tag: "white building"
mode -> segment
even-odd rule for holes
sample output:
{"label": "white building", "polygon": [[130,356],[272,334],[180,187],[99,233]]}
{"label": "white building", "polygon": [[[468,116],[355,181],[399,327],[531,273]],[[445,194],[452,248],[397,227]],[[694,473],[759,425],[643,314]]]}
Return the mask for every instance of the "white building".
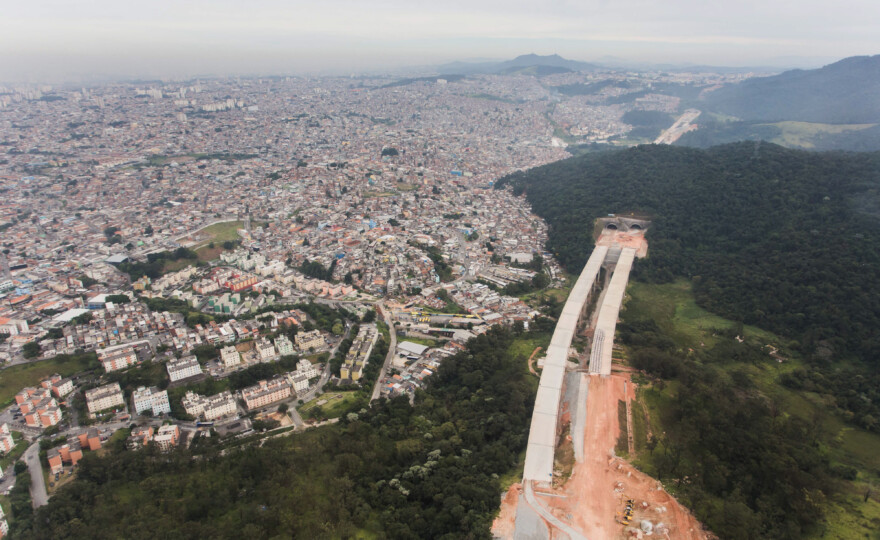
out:
{"label": "white building", "polygon": [[237,408],[235,399],[230,391],[225,391],[213,396],[207,397],[196,394],[192,392],[187,392],[182,402],[187,414],[197,417],[204,416],[205,420],[212,421],[225,416],[237,415]]}
{"label": "white building", "polygon": [[174,359],[169,361],[166,366],[171,382],[175,382],[180,380],[203,374],[200,364],[195,356],[188,356],[180,359]]}
{"label": "white building", "polygon": [[133,408],[136,414],[141,414],[146,411],[150,410],[152,415],[166,414],[171,412],[167,391],[165,390],[160,391],[157,387],[140,387],[132,393]]}
{"label": "white building", "polygon": [[225,368],[231,368],[239,365],[241,361],[241,357],[239,353],[234,346],[230,345],[221,349],[221,359],[223,363]]}
{"label": "white building", "polygon": [[124,406],[124,398],[119,383],[111,383],[106,385],[85,391],[85,395],[89,412],[93,414],[97,412],[116,407]]}
{"label": "white building", "polygon": [[297,364],[297,373],[304,375],[307,379],[311,379],[318,376],[319,374],[318,370],[314,366],[308,359],[301,359]]}
{"label": "white building", "polygon": [[309,385],[308,383],[309,379],[301,373],[295,371],[288,373],[287,378],[294,390],[294,391],[298,393],[307,390]]}
{"label": "white building", "polygon": [[289,356],[295,354],[295,350],[292,342],[286,336],[282,335],[275,339],[275,346],[280,356]]}
{"label": "white building", "polygon": [[256,348],[258,353],[260,357],[260,361],[266,363],[271,362],[277,359],[277,354],[275,349],[273,345],[268,339],[257,341]]}

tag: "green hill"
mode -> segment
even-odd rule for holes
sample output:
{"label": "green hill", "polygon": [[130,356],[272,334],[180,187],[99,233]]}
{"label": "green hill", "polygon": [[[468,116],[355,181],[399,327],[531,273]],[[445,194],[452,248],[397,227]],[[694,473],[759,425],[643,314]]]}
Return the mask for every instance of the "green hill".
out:
{"label": "green hill", "polygon": [[649,233],[651,256],[636,268],[644,279],[666,282],[676,276],[693,277],[698,304],[710,311],[799,340],[809,354],[847,355],[875,362],[880,356],[880,241],[880,154],[813,153],[786,149],[773,144],[744,142],[703,150],[676,147],[642,146],[618,152],[586,155],[515,174],[499,181],[498,186],[513,184],[516,191],[525,191],[535,211],[550,223],[549,247],[572,273],[580,270],[592,247],[593,219],[607,214],[635,212],[652,216],[654,225]]}
{"label": "green hill", "polygon": [[880,310],[880,154],[815,153],[792,150],[766,143],[742,142],[704,150],[653,145],[582,156],[508,176],[496,185],[525,196],[550,226],[548,246],[571,272],[579,271],[592,248],[595,218],[611,213],[651,218],[648,257],[636,263],[618,328],[619,355],[633,368],[639,396],[633,404],[635,464],[667,486],[719,538],[756,539],[874,538],[880,507],[873,487],[880,479],[880,343],[876,331]]}
{"label": "green hill", "polygon": [[880,55],[851,57],[815,70],[794,70],[768,77],[757,77],[718,89],[705,95],[702,101],[693,101],[688,104],[705,111],[698,121],[700,129],[684,135],[678,143],[682,145],[704,147],[740,140],[767,140],[791,147],[826,149],[842,149],[859,151],[880,149],[880,79]]}

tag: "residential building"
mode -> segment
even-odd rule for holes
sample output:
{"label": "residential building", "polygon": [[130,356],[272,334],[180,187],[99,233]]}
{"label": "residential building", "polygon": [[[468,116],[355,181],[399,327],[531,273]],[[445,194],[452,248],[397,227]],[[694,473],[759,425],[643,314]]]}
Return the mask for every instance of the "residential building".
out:
{"label": "residential building", "polygon": [[182,402],[187,413],[197,418],[203,416],[206,421],[212,421],[225,416],[229,416],[237,414],[237,405],[234,397],[229,391],[225,391],[213,396],[207,397],[196,394],[192,392],[187,392]]}
{"label": "residential building", "polygon": [[64,397],[73,391],[74,387],[72,379],[68,378],[62,378],[59,374],[54,374],[40,383],[42,387],[51,390],[54,395],[59,399]]}
{"label": "residential building", "polygon": [[90,428],[79,434],[77,437],[81,448],[87,448],[91,451],[96,451],[102,447],[102,440],[98,431],[96,428]]}
{"label": "residential building", "polygon": [[159,428],[152,440],[161,450],[166,451],[179,444],[180,432],[178,425],[166,425]]}
{"label": "residential building", "polygon": [[9,533],[9,527],[7,522],[5,519],[5,514],[0,506],[0,539],[7,536]]}
{"label": "residential building", "polygon": [[295,350],[292,341],[284,335],[280,335],[275,341],[275,346],[280,356],[289,356],[295,354]]}
{"label": "residential building", "polygon": [[140,448],[147,445],[152,439],[154,434],[154,428],[151,426],[143,426],[132,429],[131,433],[127,440],[127,447],[132,450]]}
{"label": "residential building", "polygon": [[293,388],[294,391],[298,393],[308,390],[308,385],[309,379],[303,374],[295,371],[287,374],[287,378]]}
{"label": "residential building", "polygon": [[78,440],[74,439],[75,440],[70,440],[65,444],[58,448],[59,453],[63,463],[69,464],[74,466],[81,460],[83,455],[81,446]]}
{"label": "residential building", "polygon": [[256,343],[256,349],[260,357],[260,361],[266,363],[271,362],[277,359],[277,354],[275,349],[272,343],[267,339],[263,339]]}
{"label": "residential building", "polygon": [[92,414],[112,408],[124,406],[124,398],[119,383],[111,383],[106,385],[89,390],[85,392],[88,410]]}
{"label": "residential building", "polygon": [[28,387],[19,392],[15,397],[16,401],[19,405],[19,410],[24,416],[25,422],[29,427],[42,428],[58,424],[61,420],[62,412],[52,394],[51,390],[45,387],[36,388]]}
{"label": "residential building", "polygon": [[61,459],[60,453],[57,448],[52,448],[47,451],[47,459],[49,467],[51,474],[60,474],[63,469],[62,457]]}
{"label": "residential building", "polygon": [[284,377],[279,377],[268,381],[260,381],[257,385],[243,389],[241,393],[248,409],[252,410],[291,397],[292,393],[292,384]]}
{"label": "residential building", "polygon": [[323,336],[319,330],[316,329],[312,331],[299,333],[294,337],[298,348],[302,351],[307,351],[311,349],[316,350],[324,346],[326,344]]}
{"label": "residential building", "polygon": [[15,336],[29,331],[29,327],[27,321],[23,319],[14,319],[6,317],[0,317],[0,334],[5,334]]}
{"label": "residential building", "polygon": [[178,359],[173,359],[168,362],[166,366],[171,382],[175,382],[184,379],[203,374],[201,366],[195,356],[188,356]]}
{"label": "residential building", "polygon": [[302,374],[308,379],[316,378],[319,374],[319,372],[310,360],[303,358],[297,364],[297,372]]}
{"label": "residential building", "polygon": [[234,346],[230,345],[221,349],[221,359],[223,363],[224,367],[228,369],[239,365],[241,361],[241,357],[239,353]]}
{"label": "residential building", "polygon": [[140,387],[132,393],[133,408],[136,414],[141,414],[149,410],[153,416],[170,413],[170,405],[167,390],[160,390],[156,387]]}
{"label": "residential building", "polygon": [[10,452],[15,445],[15,443],[7,423],[2,423],[4,424],[0,424],[0,451],[4,454]]}
{"label": "residential building", "polygon": [[358,381],[361,377],[373,348],[378,338],[378,333],[375,327],[371,326],[361,326],[361,327],[347,354],[340,371],[340,378],[344,380]]}
{"label": "residential building", "polygon": [[110,372],[128,368],[132,365],[138,363],[138,355],[133,347],[123,347],[110,350],[105,349],[98,352],[98,357],[106,372]]}

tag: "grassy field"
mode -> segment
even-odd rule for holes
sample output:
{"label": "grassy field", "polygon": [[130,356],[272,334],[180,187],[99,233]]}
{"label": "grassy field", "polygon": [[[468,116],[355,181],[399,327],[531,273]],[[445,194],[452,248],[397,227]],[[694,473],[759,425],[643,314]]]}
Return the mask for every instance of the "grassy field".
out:
{"label": "grassy field", "polygon": [[[363,393],[356,391],[337,391],[329,392],[317,397],[297,408],[298,412],[306,419],[309,417],[309,413],[316,407],[320,407],[326,418],[337,418],[349,410],[359,400],[364,400],[366,405],[367,396],[366,398]],[[326,403],[319,405],[319,401],[326,401]]]}
{"label": "grassy field", "polygon": [[53,374],[58,373],[64,378],[96,366],[90,362],[90,357],[84,355],[79,357],[57,357],[46,360],[13,366],[0,371],[0,409],[12,403],[15,394],[25,387],[38,385],[41,380]]}
{"label": "grassy field", "polygon": [[[188,259],[182,259],[175,261],[167,261],[163,267],[163,273],[175,272],[198,262],[207,262],[217,259],[224,250],[222,244],[227,241],[236,241],[240,239],[237,231],[245,226],[243,221],[231,221],[215,224],[200,230],[196,233],[200,239],[196,245],[192,247],[198,256],[196,260]],[[266,222],[252,221],[252,227],[262,227]]]}
{"label": "grassy field", "polygon": [[[804,365],[801,360],[781,347],[780,353],[787,359],[782,363],[770,361],[756,366],[732,364],[733,368],[746,371],[763,394],[779,403],[786,414],[795,415],[820,425],[822,436],[820,442],[832,464],[855,467],[859,472],[855,482],[841,481],[840,491],[826,502],[826,527],[813,538],[830,539],[880,538],[880,504],[878,500],[880,481],[880,436],[851,426],[829,411],[828,405],[821,396],[806,392],[795,392],[777,383],[779,375]],[[735,323],[707,312],[695,305],[689,282],[680,281],[671,284],[655,285],[633,282],[628,289],[628,297],[622,317],[625,321],[651,317],[681,348],[709,347],[718,341],[716,330],[734,327]],[[633,380],[640,384],[633,407],[634,436],[637,455],[633,462],[647,474],[654,475],[655,471],[647,445],[648,429],[657,435],[663,432],[663,426],[675,421],[667,413],[678,392],[678,385],[674,380],[653,384],[637,375]],[[745,338],[760,344],[779,345],[786,342],[774,334],[747,325],[744,329]],[[868,488],[875,494],[866,502],[862,501]],[[656,456],[664,451],[661,442],[653,451]]]}
{"label": "grassy field", "polygon": [[536,347],[541,347],[545,351],[550,342],[551,337],[551,333],[536,334],[528,333],[516,339],[507,352],[512,355],[523,359],[523,367],[527,370],[527,361]]}
{"label": "grassy field", "polygon": [[[690,283],[683,279],[669,284],[653,285],[633,281],[628,288],[626,301],[622,310],[623,318],[628,320],[653,319],[667,336],[672,338],[679,347],[710,347],[716,343],[717,339],[716,331],[732,328],[736,323],[713,314],[697,306],[694,300]],[[744,326],[744,337],[759,340],[765,344],[773,344],[779,348],[785,342],[774,334],[752,326]]]}
{"label": "grassy field", "polygon": [[797,146],[803,148],[814,148],[812,140],[815,136],[822,134],[837,134],[849,131],[857,131],[866,129],[874,126],[877,124],[827,124],[803,122],[791,121],[785,121],[776,123],[768,124],[779,128],[782,132],[782,134],[770,141],[775,143],[787,146]]}

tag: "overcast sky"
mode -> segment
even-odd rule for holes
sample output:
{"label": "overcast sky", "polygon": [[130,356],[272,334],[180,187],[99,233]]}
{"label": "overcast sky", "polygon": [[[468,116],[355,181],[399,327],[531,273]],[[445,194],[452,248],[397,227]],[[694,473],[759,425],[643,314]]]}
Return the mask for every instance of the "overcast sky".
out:
{"label": "overcast sky", "polygon": [[880,0],[466,0],[282,0],[138,0],[7,0],[0,8],[0,80],[54,80],[93,76],[179,77],[214,74],[283,74],[377,70],[474,58],[510,58],[524,53],[557,54],[576,60],[595,60],[610,56],[632,61],[726,65],[804,65],[827,62],[848,56],[880,53]]}

